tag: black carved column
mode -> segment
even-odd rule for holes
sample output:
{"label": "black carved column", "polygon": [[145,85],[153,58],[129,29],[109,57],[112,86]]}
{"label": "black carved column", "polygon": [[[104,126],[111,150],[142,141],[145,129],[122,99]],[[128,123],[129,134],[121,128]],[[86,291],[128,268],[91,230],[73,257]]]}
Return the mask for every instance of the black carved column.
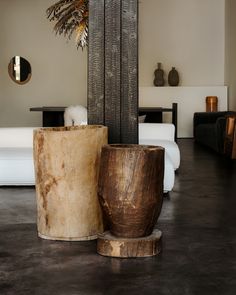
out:
{"label": "black carved column", "polygon": [[88,114],[89,124],[103,124],[109,127],[109,143],[138,143],[138,0],[89,0],[89,39],[88,68]]}

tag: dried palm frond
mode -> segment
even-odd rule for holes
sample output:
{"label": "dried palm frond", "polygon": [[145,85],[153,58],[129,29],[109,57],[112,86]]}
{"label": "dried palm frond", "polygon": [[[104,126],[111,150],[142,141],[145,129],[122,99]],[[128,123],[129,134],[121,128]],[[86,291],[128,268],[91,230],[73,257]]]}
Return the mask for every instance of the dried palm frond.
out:
{"label": "dried palm frond", "polygon": [[82,50],[87,45],[88,41],[88,4],[89,0],[61,0],[51,6],[46,10],[47,18],[51,21],[57,21],[54,27],[54,31],[58,34],[62,34],[70,39],[73,33],[76,32],[76,40],[77,48],[82,46]]}

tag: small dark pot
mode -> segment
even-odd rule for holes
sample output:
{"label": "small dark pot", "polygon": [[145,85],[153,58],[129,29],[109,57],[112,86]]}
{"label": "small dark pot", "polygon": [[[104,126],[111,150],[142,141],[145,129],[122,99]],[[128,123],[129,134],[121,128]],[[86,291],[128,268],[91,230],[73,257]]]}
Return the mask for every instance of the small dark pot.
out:
{"label": "small dark pot", "polygon": [[172,70],[169,72],[168,77],[168,84],[171,86],[178,86],[179,84],[179,75],[176,69],[174,68],[176,67],[172,67]]}
{"label": "small dark pot", "polygon": [[162,68],[161,70],[161,63],[158,63],[158,68],[155,70],[154,75],[155,75],[154,84],[156,86],[164,86],[165,82],[164,77],[164,72]]}

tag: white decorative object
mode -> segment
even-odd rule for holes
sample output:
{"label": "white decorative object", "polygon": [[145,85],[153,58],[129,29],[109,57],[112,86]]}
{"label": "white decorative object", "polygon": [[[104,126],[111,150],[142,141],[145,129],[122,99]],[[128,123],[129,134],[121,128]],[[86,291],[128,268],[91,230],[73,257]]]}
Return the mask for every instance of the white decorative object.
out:
{"label": "white decorative object", "polygon": [[65,109],[64,116],[64,124],[65,126],[82,125],[86,125],[87,123],[87,109],[84,107],[80,105],[75,105],[77,106],[70,106]]}

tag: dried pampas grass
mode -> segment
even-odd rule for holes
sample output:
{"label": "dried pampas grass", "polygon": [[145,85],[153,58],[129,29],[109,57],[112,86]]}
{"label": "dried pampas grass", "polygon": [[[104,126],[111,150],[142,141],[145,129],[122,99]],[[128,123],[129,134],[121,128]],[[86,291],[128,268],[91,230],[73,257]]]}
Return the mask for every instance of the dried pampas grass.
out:
{"label": "dried pampas grass", "polygon": [[83,49],[88,43],[88,4],[89,0],[61,0],[51,6],[46,10],[47,18],[51,21],[56,21],[54,28],[55,33],[60,35],[62,34],[69,39],[75,31],[75,37],[77,48],[80,47]]}

